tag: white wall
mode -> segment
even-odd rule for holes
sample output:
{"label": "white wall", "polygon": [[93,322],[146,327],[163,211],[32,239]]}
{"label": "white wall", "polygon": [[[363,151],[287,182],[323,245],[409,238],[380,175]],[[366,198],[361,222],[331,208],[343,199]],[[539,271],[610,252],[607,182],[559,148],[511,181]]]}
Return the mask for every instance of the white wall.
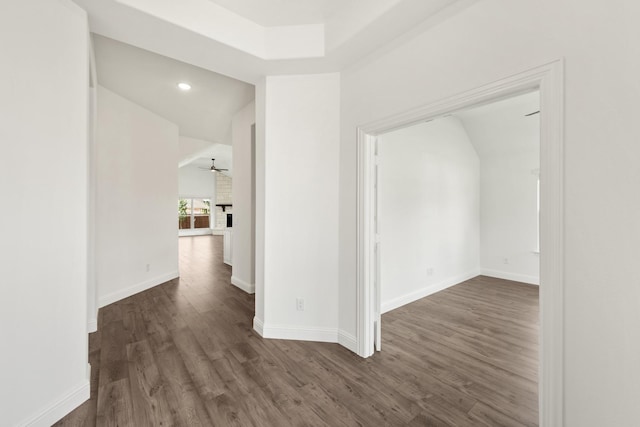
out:
{"label": "white wall", "polygon": [[256,203],[256,232],[255,236],[256,244],[255,280],[256,284],[255,289],[255,313],[253,325],[255,330],[261,335],[264,335],[263,327],[265,308],[265,251],[266,245],[265,241],[266,223],[265,217],[266,207],[265,181],[266,173],[266,167],[265,163],[266,155],[266,149],[265,145],[266,139],[266,79],[261,79],[256,85],[255,95],[256,129],[256,142],[255,146],[256,154],[256,163],[255,167],[256,181],[256,195],[255,199]]}
{"label": "white wall", "polygon": [[0,292],[0,424],[8,426],[50,425],[89,397],[89,381],[87,359],[87,304],[88,104],[89,76],[88,59],[89,45],[86,13],[69,1],[31,0],[5,0],[0,3],[0,49],[1,55],[0,77],[0,140],[3,146],[0,161],[0,188],[3,220],[0,224],[1,285]]}
{"label": "white wall", "polygon": [[202,169],[200,167],[193,165],[189,165],[178,168],[178,175],[179,188],[178,192],[180,197],[189,197],[210,198],[215,201],[216,189],[216,175],[210,171]]}
{"label": "white wall", "polygon": [[640,425],[637,403],[640,396],[640,315],[640,271],[637,267],[640,236],[640,200],[638,196],[640,145],[640,128],[637,124],[640,65],[640,29],[636,22],[640,12],[640,3],[634,0],[621,0],[615,3],[587,0],[513,2],[509,0],[482,0],[436,26],[345,72],[342,77],[342,142],[340,148],[340,241],[340,326],[353,333],[356,327],[356,155],[355,130],[357,126],[445,98],[559,58],[565,59],[565,284],[565,427],[582,427],[610,425],[629,427]]}
{"label": "white wall", "polygon": [[480,270],[479,257],[480,222],[480,169],[478,156],[458,118],[450,117],[416,125],[381,135],[378,139],[379,171],[379,226],[381,263],[380,267],[382,312],[388,311],[478,275]]}
{"label": "white wall", "polygon": [[183,161],[191,158],[201,152],[211,147],[214,143],[207,141],[190,137],[180,136],[179,139],[178,157],[179,161]]}
{"label": "white wall", "polygon": [[[338,313],[336,303],[338,296],[338,210],[338,171],[340,78],[338,74],[267,77],[263,89],[258,84],[257,101],[265,99],[264,134],[258,128],[258,146],[264,141],[264,286],[264,307],[256,307],[256,330],[263,323],[264,336],[332,341],[337,341]],[[305,311],[296,311],[296,297],[305,299]],[[264,308],[264,318],[257,317]],[[258,152],[258,163],[262,155]]]}
{"label": "white wall", "polygon": [[537,236],[537,186],[538,176],[532,172],[537,166],[537,152],[516,154],[512,153],[492,156],[481,161],[481,271],[483,275],[532,284],[539,284],[539,260]]}
{"label": "white wall", "polygon": [[539,109],[539,92],[534,92],[458,114],[480,158],[481,215],[480,261],[482,274],[495,277],[539,285],[539,256],[536,252],[538,248],[537,188],[540,153],[540,115],[524,116]]}
{"label": "white wall", "polygon": [[177,207],[178,193],[178,181],[176,163],[178,152],[178,126],[127,100],[103,87],[98,86],[97,171],[96,265],[99,305],[103,306],[169,280],[178,276]]}
{"label": "white wall", "polygon": [[232,189],[233,211],[233,247],[232,262],[233,266],[231,282],[242,289],[250,293],[255,291],[255,187],[254,183],[255,175],[255,146],[252,136],[252,126],[256,123],[255,102],[252,102],[235,114],[232,122],[233,164],[234,175]]}

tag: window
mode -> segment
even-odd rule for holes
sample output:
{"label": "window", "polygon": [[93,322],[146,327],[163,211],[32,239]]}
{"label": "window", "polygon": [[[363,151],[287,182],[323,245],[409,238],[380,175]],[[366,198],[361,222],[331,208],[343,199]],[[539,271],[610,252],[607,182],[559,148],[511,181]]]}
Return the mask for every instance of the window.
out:
{"label": "window", "polygon": [[179,199],[178,206],[178,221],[179,229],[202,229],[210,227],[211,203],[211,199],[189,198],[187,199]]}

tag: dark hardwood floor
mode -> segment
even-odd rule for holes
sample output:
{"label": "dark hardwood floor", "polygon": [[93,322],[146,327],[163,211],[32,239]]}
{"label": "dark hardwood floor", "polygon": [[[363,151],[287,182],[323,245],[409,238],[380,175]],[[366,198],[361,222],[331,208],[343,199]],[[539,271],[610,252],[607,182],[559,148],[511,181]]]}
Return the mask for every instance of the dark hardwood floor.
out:
{"label": "dark hardwood floor", "polygon": [[55,426],[359,426],[536,426],[538,418],[537,376],[538,359],[538,287],[481,276],[388,313],[383,316],[383,351],[365,360],[336,344],[261,339],[252,329],[254,298],[229,284],[231,269],[222,262],[222,239],[217,236],[180,238],[180,278],[100,309],[98,332],[90,335],[90,362],[92,366],[91,398]]}

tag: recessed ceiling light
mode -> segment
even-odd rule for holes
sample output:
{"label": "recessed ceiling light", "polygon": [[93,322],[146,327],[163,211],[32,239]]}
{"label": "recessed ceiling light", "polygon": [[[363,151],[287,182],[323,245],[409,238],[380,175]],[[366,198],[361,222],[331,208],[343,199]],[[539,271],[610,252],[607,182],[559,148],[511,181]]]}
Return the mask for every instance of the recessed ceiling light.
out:
{"label": "recessed ceiling light", "polygon": [[182,83],[178,83],[178,88],[182,90],[183,91],[187,91],[191,89],[191,85],[187,83],[181,82]]}

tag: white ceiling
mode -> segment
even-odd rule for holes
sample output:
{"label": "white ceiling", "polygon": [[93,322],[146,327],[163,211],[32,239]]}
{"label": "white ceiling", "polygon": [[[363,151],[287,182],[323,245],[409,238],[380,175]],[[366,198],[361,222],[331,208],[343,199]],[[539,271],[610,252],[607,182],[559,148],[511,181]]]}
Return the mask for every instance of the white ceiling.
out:
{"label": "white ceiling", "polygon": [[[201,68],[100,36],[94,34],[94,42],[98,79],[99,84],[111,90],[178,125],[181,135],[216,143],[231,144],[231,119],[234,114],[254,99],[255,90],[254,86]],[[187,82],[193,86],[189,92],[183,92],[177,88],[178,82]]]}
{"label": "white ceiling", "polygon": [[260,25],[268,27],[275,26],[317,24],[326,22],[327,18],[335,13],[340,9],[345,7],[350,3],[354,3],[354,0],[209,0]]}
{"label": "white ceiling", "polygon": [[[91,31],[153,52],[248,82],[257,83],[266,75],[319,73],[340,71],[378,50],[398,44],[418,31],[426,31],[481,0],[181,0],[179,5],[173,0],[73,0],[88,12]],[[302,24],[317,21],[322,18],[325,22],[318,24]],[[266,26],[273,23],[289,25]]]}
{"label": "white ceiling", "polygon": [[[223,169],[228,169],[228,171],[220,172],[225,175],[232,176],[232,147],[227,145],[217,144],[211,144],[195,152],[189,157],[182,159],[179,164],[180,167],[198,167],[205,171],[210,169],[212,163],[212,159],[215,159],[215,167]],[[185,143],[184,139],[181,139],[181,144]]]}
{"label": "white ceiling", "polygon": [[215,164],[217,168],[224,169],[228,169],[228,171],[220,172],[228,176],[233,176],[233,161],[232,163],[233,150],[231,146],[222,144],[200,144],[194,145],[195,140],[191,140],[188,138],[180,138],[180,150],[183,154],[180,157],[178,164],[179,167],[198,167],[204,170],[210,170],[211,166],[211,159],[216,159]]}

